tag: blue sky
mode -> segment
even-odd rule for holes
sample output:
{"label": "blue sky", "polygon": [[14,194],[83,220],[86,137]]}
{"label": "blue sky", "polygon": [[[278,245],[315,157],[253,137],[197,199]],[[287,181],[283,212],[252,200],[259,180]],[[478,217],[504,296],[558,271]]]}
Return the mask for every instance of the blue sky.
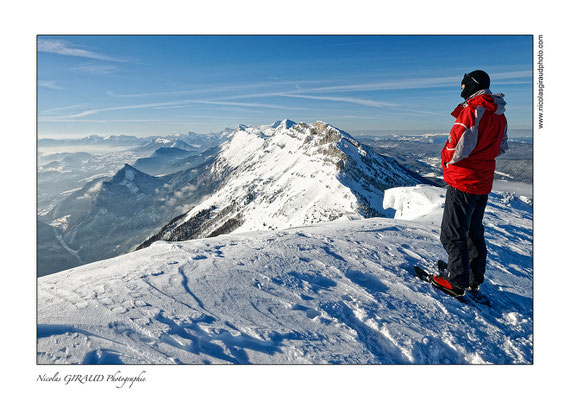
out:
{"label": "blue sky", "polygon": [[352,134],[368,131],[406,130],[422,132],[447,132],[454,121],[449,113],[461,102],[459,85],[464,73],[481,68],[491,75],[491,91],[505,93],[509,126],[512,131],[532,128],[532,36],[38,36],[37,78],[38,82],[38,136],[58,138],[124,134],[137,136],[164,135],[191,131],[201,133],[216,132],[239,123],[261,125],[288,118],[298,122],[325,121]]}

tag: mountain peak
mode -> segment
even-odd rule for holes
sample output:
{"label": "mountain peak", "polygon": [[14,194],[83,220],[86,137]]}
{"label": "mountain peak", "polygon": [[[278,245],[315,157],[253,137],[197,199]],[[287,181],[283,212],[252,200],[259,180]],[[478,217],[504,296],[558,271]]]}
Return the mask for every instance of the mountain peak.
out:
{"label": "mountain peak", "polygon": [[140,171],[134,167],[127,163],[113,176],[111,183],[117,183],[125,185],[126,183],[141,179],[141,178],[146,180],[147,178],[152,179],[152,177]]}
{"label": "mountain peak", "polygon": [[271,126],[271,128],[275,129],[281,127],[288,129],[297,124],[297,123],[293,121],[288,119],[284,119],[284,120],[274,122]]}
{"label": "mountain peak", "polygon": [[127,163],[126,162],[121,170],[125,170],[126,171],[131,170],[139,172],[138,171],[138,170],[129,164]]}

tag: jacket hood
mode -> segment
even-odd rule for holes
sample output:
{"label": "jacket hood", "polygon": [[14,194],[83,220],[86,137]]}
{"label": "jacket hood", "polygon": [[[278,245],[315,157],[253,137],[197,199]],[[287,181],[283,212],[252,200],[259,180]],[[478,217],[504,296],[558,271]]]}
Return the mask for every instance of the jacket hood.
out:
{"label": "jacket hood", "polygon": [[471,107],[475,108],[479,106],[483,107],[487,110],[492,112],[498,115],[504,114],[505,110],[506,103],[504,99],[504,94],[500,93],[494,94],[488,89],[484,89],[475,93],[470,97],[463,103],[458,106],[452,113],[453,117],[457,117],[462,109],[466,107]]}
{"label": "jacket hood", "polygon": [[488,90],[487,90],[480,94],[481,95],[476,95],[470,98],[467,102],[469,106],[474,107],[482,106],[487,110],[492,112],[498,115],[504,114],[505,110],[506,103],[504,99],[504,94],[501,93],[493,94]]}

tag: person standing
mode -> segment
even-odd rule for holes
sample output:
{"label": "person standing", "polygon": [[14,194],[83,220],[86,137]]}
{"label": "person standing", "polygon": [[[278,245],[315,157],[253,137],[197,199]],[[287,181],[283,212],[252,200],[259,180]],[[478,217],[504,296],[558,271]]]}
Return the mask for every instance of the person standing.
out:
{"label": "person standing", "polygon": [[457,106],[451,115],[457,119],[441,152],[444,181],[448,184],[442,221],[440,239],[448,255],[448,266],[444,276],[432,276],[430,280],[434,286],[453,296],[463,296],[466,290],[477,292],[484,280],[487,252],[484,236],[483,219],[489,193],[492,189],[495,167],[495,158],[508,150],[504,94],[493,94],[490,90],[490,76],[482,70],[476,70],[465,75],[461,83],[461,96],[466,100]]}

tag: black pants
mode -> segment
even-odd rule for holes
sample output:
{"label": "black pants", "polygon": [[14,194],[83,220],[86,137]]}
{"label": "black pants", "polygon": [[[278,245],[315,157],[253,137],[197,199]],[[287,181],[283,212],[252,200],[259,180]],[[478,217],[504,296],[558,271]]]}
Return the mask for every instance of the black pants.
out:
{"label": "black pants", "polygon": [[440,239],[449,257],[448,259],[447,280],[453,285],[460,288],[466,288],[474,283],[479,284],[483,283],[487,254],[487,250],[484,238],[484,230],[482,222],[487,202],[488,195],[475,195],[463,192],[455,188],[448,187],[446,197]]}

